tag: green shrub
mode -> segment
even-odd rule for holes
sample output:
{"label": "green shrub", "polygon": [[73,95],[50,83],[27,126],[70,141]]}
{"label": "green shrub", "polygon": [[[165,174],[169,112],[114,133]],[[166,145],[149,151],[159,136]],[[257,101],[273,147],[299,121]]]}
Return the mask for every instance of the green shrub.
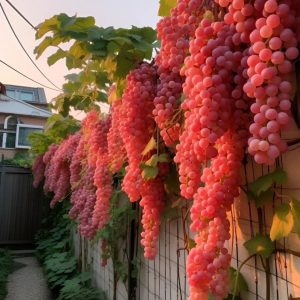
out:
{"label": "green shrub", "polygon": [[0,300],[4,300],[7,294],[7,279],[9,274],[12,270],[13,260],[11,255],[8,250],[4,249],[0,249]]}
{"label": "green shrub", "polygon": [[90,285],[91,278],[90,273],[86,272],[78,275],[69,280],[65,281],[65,282],[58,298],[58,300],[83,300],[87,299],[92,300],[105,300],[106,298],[105,294],[96,289],[92,289],[89,287]]}
{"label": "green shrub", "polygon": [[57,300],[105,300],[106,298],[104,292],[98,290],[98,289],[91,287],[91,276],[89,272],[82,273],[78,271],[78,263],[73,251],[73,245],[71,235],[71,231],[74,225],[74,224],[65,213],[68,211],[67,205],[63,203],[59,203],[56,207],[43,222],[44,228],[36,235],[36,254],[40,262],[42,263],[44,272],[47,278],[48,284]]}

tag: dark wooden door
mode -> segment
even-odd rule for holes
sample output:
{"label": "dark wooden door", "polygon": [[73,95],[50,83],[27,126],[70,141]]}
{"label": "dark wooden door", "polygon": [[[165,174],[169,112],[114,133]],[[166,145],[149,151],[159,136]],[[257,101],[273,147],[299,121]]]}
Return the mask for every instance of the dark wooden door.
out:
{"label": "dark wooden door", "polygon": [[35,233],[36,233],[41,223],[43,206],[43,195],[41,189],[34,189],[32,185],[32,177],[31,170],[23,168],[7,166],[0,166],[0,244],[27,244],[33,242]]}

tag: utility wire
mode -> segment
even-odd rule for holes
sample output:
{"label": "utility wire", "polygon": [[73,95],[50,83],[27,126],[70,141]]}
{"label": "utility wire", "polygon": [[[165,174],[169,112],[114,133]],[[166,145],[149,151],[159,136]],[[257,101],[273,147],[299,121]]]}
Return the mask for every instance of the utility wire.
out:
{"label": "utility wire", "polygon": [[7,63],[2,60],[0,60],[0,63],[4,64],[6,66],[19,74],[33,82],[48,89],[54,90],[55,91],[59,91],[60,93],[60,90],[55,89],[51,87],[45,85],[33,79],[11,66]]}
{"label": "utility wire", "polygon": [[11,30],[14,35],[20,46],[23,50],[32,63],[45,79],[50,83],[56,88],[60,90],[61,90],[58,86],[53,83],[45,74],[37,65],[26,50],[15,31],[5,11],[3,6],[2,5],[0,1],[0,6],[2,11],[9,26]]}
{"label": "utility wire", "polygon": [[38,30],[37,29],[23,14],[8,0],[5,1],[21,16],[34,30]]}

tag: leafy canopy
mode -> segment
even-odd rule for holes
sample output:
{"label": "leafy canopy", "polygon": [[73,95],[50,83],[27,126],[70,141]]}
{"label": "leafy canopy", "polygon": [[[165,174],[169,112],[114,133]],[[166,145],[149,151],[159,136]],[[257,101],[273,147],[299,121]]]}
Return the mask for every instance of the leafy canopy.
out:
{"label": "leafy canopy", "polygon": [[149,27],[138,28],[134,26],[128,29],[108,27],[106,28],[96,26],[94,17],[85,17],[69,16],[63,13],[46,20],[37,27],[36,39],[41,40],[35,51],[38,59],[49,47],[53,47],[57,48],[56,52],[48,58],[48,64],[51,65],[62,59],[66,59],[66,65],[69,70],[74,69],[80,69],[79,74],[72,74],[66,77],[68,81],[63,87],[63,93],[57,97],[55,108],[66,116],[69,112],[69,107],[86,111],[89,110],[92,104],[97,101],[107,101],[107,91],[113,83],[116,83],[118,96],[120,96],[124,87],[124,80],[129,71],[134,68],[144,60],[150,60],[156,43],[156,34],[155,30]]}

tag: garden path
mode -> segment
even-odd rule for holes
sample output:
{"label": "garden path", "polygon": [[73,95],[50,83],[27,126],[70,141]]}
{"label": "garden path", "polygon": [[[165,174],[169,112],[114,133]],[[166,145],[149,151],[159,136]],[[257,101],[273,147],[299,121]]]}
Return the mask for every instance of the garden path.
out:
{"label": "garden path", "polygon": [[33,255],[28,257],[18,257],[14,258],[14,271],[10,275],[8,279],[8,294],[5,300],[52,300],[51,294],[49,290],[41,268],[37,260]]}

